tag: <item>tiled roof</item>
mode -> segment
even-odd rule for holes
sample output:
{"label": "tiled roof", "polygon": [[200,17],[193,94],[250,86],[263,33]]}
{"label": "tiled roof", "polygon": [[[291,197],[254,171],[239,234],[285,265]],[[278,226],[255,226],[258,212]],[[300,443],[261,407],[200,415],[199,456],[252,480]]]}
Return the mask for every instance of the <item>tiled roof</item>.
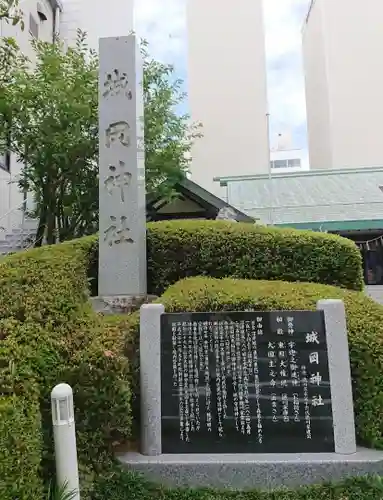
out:
{"label": "tiled roof", "polygon": [[271,181],[266,175],[243,178],[231,178],[221,179],[221,182],[227,183],[228,195],[228,201],[238,209],[252,216],[259,217],[261,221],[267,223],[270,219],[270,212],[273,224],[283,224],[328,221],[346,221],[383,219],[383,193],[379,186],[383,186],[383,168],[379,167],[358,169],[330,171],[317,171],[303,172],[296,174],[286,174],[274,175]]}

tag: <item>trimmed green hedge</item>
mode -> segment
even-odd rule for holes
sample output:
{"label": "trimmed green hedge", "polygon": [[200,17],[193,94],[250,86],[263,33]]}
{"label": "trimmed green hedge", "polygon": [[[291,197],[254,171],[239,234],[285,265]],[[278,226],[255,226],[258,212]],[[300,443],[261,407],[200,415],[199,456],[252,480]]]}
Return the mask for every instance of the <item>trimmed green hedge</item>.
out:
{"label": "trimmed green hedge", "polygon": [[363,288],[362,264],[359,250],[353,242],[335,235],[289,229],[266,228],[262,226],[221,221],[167,221],[148,224],[148,290],[157,295],[182,278],[201,275],[218,278],[229,277],[244,279],[260,279],[309,282],[328,284],[359,290]]}
{"label": "trimmed green hedge", "polygon": [[[26,453],[22,461],[16,461],[7,478],[10,484],[22,484],[25,469],[29,467],[36,477],[36,457],[39,457],[38,466],[42,465],[45,478],[52,478],[52,431],[50,401],[50,393],[55,384],[65,381],[73,387],[76,418],[78,451],[82,475],[97,472],[97,467],[110,458],[113,444],[130,436],[131,432],[130,388],[127,382],[130,376],[129,363],[123,352],[123,343],[117,338],[112,342],[102,321],[93,311],[88,301],[88,284],[87,271],[89,256],[95,238],[85,238],[76,241],[15,254],[0,261],[0,392],[10,396],[25,397],[26,412],[33,412],[33,401],[38,401],[43,439],[42,452],[36,440],[29,438],[29,427],[15,422],[13,428],[15,442],[28,444],[30,453]],[[0,421],[9,417],[10,411],[7,405],[0,405]],[[6,441],[5,428],[0,425],[0,444]],[[0,463],[3,452],[0,448]]]}
{"label": "trimmed green hedge", "polygon": [[[206,276],[218,278],[231,277],[241,279],[259,279],[322,283],[355,290],[362,290],[364,286],[361,255],[353,241],[335,235],[283,228],[267,228],[263,226],[223,221],[195,220],[177,220],[147,223],[148,292],[155,295],[160,295],[171,285],[183,278],[194,276]],[[98,254],[98,239],[94,236],[90,270],[92,293],[97,296]]]}
{"label": "trimmed green hedge", "polygon": [[37,400],[28,399],[14,395],[0,397],[0,499],[5,500],[27,500],[43,498],[43,484],[40,475],[40,465],[42,448],[40,412]]}
{"label": "trimmed green hedge", "polygon": [[[196,277],[183,280],[173,285],[157,300],[165,306],[167,312],[198,311],[246,310],[251,308],[257,310],[315,310],[317,300],[327,298],[338,298],[343,299],[346,307],[353,386],[357,436],[360,444],[376,448],[383,449],[383,427],[382,423],[383,403],[383,307],[367,297],[364,293],[346,290],[331,286],[306,283],[297,283],[247,280],[219,279]],[[125,327],[130,329],[128,338],[138,338],[138,314],[134,314],[125,322]],[[136,374],[132,391],[138,394],[138,366],[135,362]],[[138,415],[139,402],[135,401],[136,415]]]}

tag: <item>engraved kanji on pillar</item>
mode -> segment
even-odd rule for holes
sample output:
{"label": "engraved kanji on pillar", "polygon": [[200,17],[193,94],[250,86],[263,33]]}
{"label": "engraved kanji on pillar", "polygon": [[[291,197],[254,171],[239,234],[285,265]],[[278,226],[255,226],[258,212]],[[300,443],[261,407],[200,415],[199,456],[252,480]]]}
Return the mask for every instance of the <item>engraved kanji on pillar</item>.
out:
{"label": "engraved kanji on pillar", "polygon": [[136,297],[146,295],[146,224],[145,201],[145,173],[142,80],[142,65],[135,36],[100,38],[99,95],[99,276],[99,297]]}

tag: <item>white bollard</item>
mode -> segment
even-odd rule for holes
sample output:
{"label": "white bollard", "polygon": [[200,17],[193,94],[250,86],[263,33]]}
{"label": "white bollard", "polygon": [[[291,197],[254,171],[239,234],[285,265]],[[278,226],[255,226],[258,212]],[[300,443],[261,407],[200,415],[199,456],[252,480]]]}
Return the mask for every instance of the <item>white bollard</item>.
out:
{"label": "white bollard", "polygon": [[55,386],[51,393],[52,418],[54,437],[55,456],[57,485],[62,488],[65,484],[67,493],[73,493],[73,500],[80,500],[79,483],[77,455],[75,429],[73,394],[72,388],[68,384],[62,383]]}

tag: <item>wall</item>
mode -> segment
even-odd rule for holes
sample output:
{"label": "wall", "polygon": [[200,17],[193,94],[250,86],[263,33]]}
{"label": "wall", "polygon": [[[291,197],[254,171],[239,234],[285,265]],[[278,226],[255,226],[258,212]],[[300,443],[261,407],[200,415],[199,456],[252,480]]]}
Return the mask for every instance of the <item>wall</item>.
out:
{"label": "wall", "polygon": [[304,26],[303,33],[303,52],[307,113],[309,156],[310,165],[311,169],[324,169],[333,168],[331,145],[330,122],[330,111],[329,104],[327,70],[325,48],[323,33],[323,2],[320,0],[312,3],[308,23]]}
{"label": "wall", "polygon": [[133,0],[108,0],[107,2],[99,0],[63,0],[63,12],[61,16],[60,31],[61,38],[68,44],[74,43],[76,37],[78,28],[88,33],[88,46],[98,52],[98,40],[100,37],[121,36],[126,36],[133,28]]}
{"label": "wall", "polygon": [[[30,42],[32,37],[29,31],[29,17],[31,13],[38,24],[39,39],[51,42],[53,38],[54,12],[49,0],[20,0],[20,6],[24,15],[25,30],[21,30],[20,25],[14,26],[7,24],[4,20],[0,21],[0,36],[15,38],[22,52],[34,62],[34,52]],[[0,226],[7,230],[15,227],[21,222],[22,214],[20,210],[15,210],[9,215],[4,217],[8,212],[22,204],[23,200],[23,195],[18,188],[17,181],[19,175],[22,169],[23,165],[17,161],[17,157],[11,154],[10,173],[9,173],[0,168]],[[37,12],[37,6],[38,2],[43,8],[48,20],[43,21],[39,19]],[[4,233],[0,232],[0,239]]]}
{"label": "wall", "polygon": [[192,180],[217,195],[224,196],[218,182],[214,183],[213,178],[217,176],[249,174],[267,172],[269,163],[267,128],[267,97],[265,51],[262,0],[240,0],[233,2],[218,0],[189,0],[187,12],[188,44],[188,88],[189,104],[192,120],[202,122],[204,137],[197,141],[192,151]]}
{"label": "wall", "polygon": [[[381,48],[383,44],[382,20],[383,16],[383,2],[379,0],[369,0],[365,2],[358,0],[349,0],[345,2],[330,0],[316,0],[308,22],[308,29],[316,32],[311,34],[311,38],[304,34],[306,73],[308,94],[307,98],[312,168],[350,168],[383,165],[383,155],[381,127],[381,119],[383,112],[382,90],[383,86],[383,69],[381,63]],[[328,128],[331,136],[331,162],[327,165],[322,165],[326,159],[319,154],[320,149],[328,151],[327,133],[322,132]],[[315,29],[316,17],[320,9],[322,16],[322,26]],[[327,74],[327,96],[322,87],[324,79],[323,74]],[[321,45],[325,59],[325,72],[323,72],[323,56],[318,53]],[[320,112],[321,108],[326,109],[327,116],[323,117]],[[311,47],[316,46],[317,54]],[[315,93],[315,87],[320,89]]]}
{"label": "wall", "polygon": [[340,167],[374,166],[383,165],[383,156],[381,124],[383,113],[382,89],[383,85],[383,73],[381,48],[383,44],[382,20],[383,16],[383,2],[379,0],[369,0],[365,2],[358,0],[347,0],[347,16],[341,2],[331,2],[326,4],[325,15],[328,61],[329,87],[332,118],[333,150],[333,162]]}

